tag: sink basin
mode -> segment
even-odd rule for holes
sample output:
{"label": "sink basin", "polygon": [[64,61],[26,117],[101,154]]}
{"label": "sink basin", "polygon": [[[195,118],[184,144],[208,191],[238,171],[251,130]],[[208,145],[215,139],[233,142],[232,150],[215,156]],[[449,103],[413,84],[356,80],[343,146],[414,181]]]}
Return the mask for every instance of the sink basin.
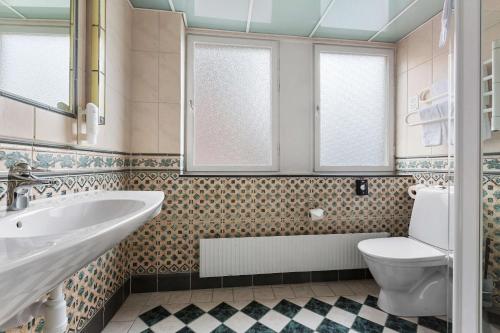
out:
{"label": "sink basin", "polygon": [[164,196],[163,192],[153,191],[96,191],[32,201],[27,209],[17,212],[0,211],[0,305],[0,327],[19,312],[30,305],[87,264],[117,244],[135,230],[160,212]]}

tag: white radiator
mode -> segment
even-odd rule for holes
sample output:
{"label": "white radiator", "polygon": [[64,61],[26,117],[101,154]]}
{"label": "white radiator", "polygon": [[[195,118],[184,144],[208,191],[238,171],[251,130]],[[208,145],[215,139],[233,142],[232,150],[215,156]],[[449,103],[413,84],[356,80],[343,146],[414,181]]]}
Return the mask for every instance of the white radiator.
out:
{"label": "white radiator", "polygon": [[243,275],[290,272],[301,272],[331,270],[366,268],[367,267],[360,252],[357,248],[357,244],[364,239],[388,237],[388,232],[374,233],[338,234],[318,235],[284,236],[205,239],[200,239],[200,277],[209,277]]}

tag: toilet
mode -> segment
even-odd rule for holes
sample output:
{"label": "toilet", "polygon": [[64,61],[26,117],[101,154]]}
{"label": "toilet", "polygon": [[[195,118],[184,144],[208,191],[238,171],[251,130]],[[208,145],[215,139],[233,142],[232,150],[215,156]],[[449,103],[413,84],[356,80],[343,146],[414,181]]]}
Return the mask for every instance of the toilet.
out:
{"label": "toilet", "polygon": [[394,315],[411,317],[448,315],[450,311],[452,274],[451,263],[453,247],[452,238],[448,235],[453,235],[453,226],[448,220],[453,221],[453,218],[449,219],[449,209],[448,201],[453,202],[453,188],[430,187],[419,190],[416,196],[409,227],[409,237],[397,237],[370,239],[359,242],[358,247],[364,258],[374,279],[381,288],[378,300],[378,306],[386,312]]}

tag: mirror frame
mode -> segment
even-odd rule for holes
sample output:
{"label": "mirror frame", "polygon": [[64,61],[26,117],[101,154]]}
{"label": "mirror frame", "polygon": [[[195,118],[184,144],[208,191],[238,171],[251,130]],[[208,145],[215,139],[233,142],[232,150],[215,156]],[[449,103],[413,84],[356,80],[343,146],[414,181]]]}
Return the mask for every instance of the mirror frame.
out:
{"label": "mirror frame", "polygon": [[69,117],[76,118],[78,110],[78,34],[78,26],[79,22],[78,9],[78,0],[70,0],[70,65],[69,72],[70,88],[69,101],[70,111],[67,112],[52,106],[12,93],[4,91],[0,89],[0,96],[6,97],[38,108],[54,112]]}

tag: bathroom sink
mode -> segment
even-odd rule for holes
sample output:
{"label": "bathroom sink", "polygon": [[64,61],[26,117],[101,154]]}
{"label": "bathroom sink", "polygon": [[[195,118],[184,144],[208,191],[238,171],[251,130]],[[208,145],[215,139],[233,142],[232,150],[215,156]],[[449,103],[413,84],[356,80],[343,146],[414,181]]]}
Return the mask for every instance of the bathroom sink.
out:
{"label": "bathroom sink", "polygon": [[95,191],[33,201],[27,209],[15,212],[0,211],[0,305],[0,327],[20,311],[29,306],[70,276],[125,238],[135,230],[160,212],[164,196],[163,192],[153,191]]}

